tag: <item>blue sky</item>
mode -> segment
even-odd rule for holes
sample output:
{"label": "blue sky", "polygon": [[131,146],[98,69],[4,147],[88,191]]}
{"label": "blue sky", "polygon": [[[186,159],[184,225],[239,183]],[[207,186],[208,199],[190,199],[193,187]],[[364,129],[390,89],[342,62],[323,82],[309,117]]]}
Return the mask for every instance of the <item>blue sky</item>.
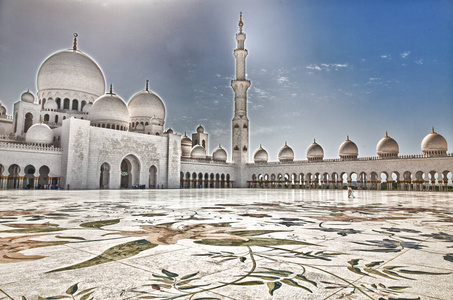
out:
{"label": "blue sky", "polygon": [[115,92],[127,102],[133,94],[144,88],[146,78],[150,80],[150,88],[162,97],[167,108],[166,125],[179,133],[192,133],[201,122],[210,136],[210,153],[220,143],[231,153],[231,121],[233,113],[233,93],[229,84],[234,75],[234,51],[239,11],[244,14],[244,30],[247,34],[246,47],[249,51],[247,59],[247,75],[252,84],[249,90],[250,147],[251,153],[261,145],[268,150],[271,160],[277,160],[277,152],[286,140],[295,151],[296,159],[305,159],[305,151],[314,139],[324,148],[326,158],[338,158],[338,148],[348,135],[359,147],[359,156],[375,156],[377,142],[388,132],[400,145],[400,154],[419,154],[421,140],[433,127],[453,145],[453,2],[440,0],[414,1],[347,1],[212,1],[78,0],[61,1],[53,0],[24,1],[0,0],[0,99],[11,114],[12,105],[26,89],[36,92],[36,75],[40,65],[51,53],[72,47],[72,33],[79,32],[79,48],[96,60],[103,70],[107,84],[113,83]]}

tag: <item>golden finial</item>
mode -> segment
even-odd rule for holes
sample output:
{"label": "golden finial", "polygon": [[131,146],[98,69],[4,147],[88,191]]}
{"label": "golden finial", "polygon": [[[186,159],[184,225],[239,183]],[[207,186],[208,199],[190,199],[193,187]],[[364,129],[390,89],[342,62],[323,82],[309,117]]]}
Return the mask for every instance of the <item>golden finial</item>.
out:
{"label": "golden finial", "polygon": [[313,142],[315,145],[316,141],[314,137],[314,142]]}
{"label": "golden finial", "polygon": [[349,141],[349,135],[347,135],[347,141]]}
{"label": "golden finial", "polygon": [[110,88],[110,94],[113,94],[113,88],[111,83]]}
{"label": "golden finial", "polygon": [[40,123],[42,124],[43,123],[42,116],[40,116]]}
{"label": "golden finial", "polygon": [[386,130],[386,137],[388,137],[388,132]]}
{"label": "golden finial", "polygon": [[432,133],[435,133],[434,129],[434,125],[432,128]]}
{"label": "golden finial", "polygon": [[147,78],[146,83],[146,91],[149,91],[149,86],[148,88],[149,84],[149,80]]}
{"label": "golden finial", "polygon": [[73,49],[73,50],[77,50],[77,39],[78,35],[79,34],[75,33],[72,35],[74,36]]}
{"label": "golden finial", "polygon": [[242,19],[242,12],[240,12],[240,20],[238,24],[239,25],[240,33],[242,33],[243,22]]}

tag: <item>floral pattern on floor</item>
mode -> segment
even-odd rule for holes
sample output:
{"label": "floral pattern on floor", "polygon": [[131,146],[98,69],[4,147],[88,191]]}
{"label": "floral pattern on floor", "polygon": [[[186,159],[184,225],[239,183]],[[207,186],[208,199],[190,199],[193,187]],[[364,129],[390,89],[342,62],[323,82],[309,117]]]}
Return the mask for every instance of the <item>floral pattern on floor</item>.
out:
{"label": "floral pattern on floor", "polygon": [[129,190],[107,191],[0,191],[0,299],[215,299],[452,299],[453,266],[453,193],[356,191],[357,199],[348,199],[345,190],[207,190]]}

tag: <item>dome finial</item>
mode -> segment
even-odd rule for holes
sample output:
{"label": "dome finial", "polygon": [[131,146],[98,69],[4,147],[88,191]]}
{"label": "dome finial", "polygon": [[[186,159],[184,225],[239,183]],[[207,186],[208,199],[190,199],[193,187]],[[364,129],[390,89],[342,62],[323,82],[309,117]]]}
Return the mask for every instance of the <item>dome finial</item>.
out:
{"label": "dome finial", "polygon": [[432,128],[432,133],[435,133],[434,129],[434,125]]}
{"label": "dome finial", "polygon": [[239,26],[240,33],[242,33],[243,22],[242,19],[242,12],[240,12],[240,20],[238,24]]}
{"label": "dome finial", "polygon": [[79,34],[75,33],[72,35],[74,36],[73,49],[73,50],[77,50],[77,39],[78,35]]}
{"label": "dome finial", "polygon": [[43,123],[42,116],[40,116],[40,123],[42,124]]}
{"label": "dome finial", "polygon": [[113,94],[113,86],[114,85],[110,84],[110,92],[108,93]]}
{"label": "dome finial", "polygon": [[314,142],[312,143],[316,143],[316,141],[314,137]]}
{"label": "dome finial", "polygon": [[384,137],[388,137],[388,131],[386,131],[386,136]]}
{"label": "dome finial", "polygon": [[147,78],[146,83],[146,91],[149,91],[149,86],[148,88],[149,84],[149,80]]}
{"label": "dome finial", "polygon": [[349,141],[349,135],[347,135],[347,141]]}

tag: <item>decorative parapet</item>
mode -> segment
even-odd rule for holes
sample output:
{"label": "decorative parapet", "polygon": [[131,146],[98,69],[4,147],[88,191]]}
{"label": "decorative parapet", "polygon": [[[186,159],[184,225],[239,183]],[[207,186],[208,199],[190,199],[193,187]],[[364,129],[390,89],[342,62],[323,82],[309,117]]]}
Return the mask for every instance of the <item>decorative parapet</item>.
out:
{"label": "decorative parapet", "polygon": [[396,157],[381,158],[377,156],[369,157],[360,157],[353,160],[349,160],[345,161],[340,158],[330,159],[316,160],[318,161],[300,160],[279,162],[269,162],[249,163],[246,165],[261,165],[259,166],[268,165],[276,165],[299,164],[309,164],[329,162],[341,162],[362,161],[387,160],[410,159],[433,159],[438,158],[453,157],[453,153],[447,153],[442,156],[429,156],[425,154],[405,155],[400,155]]}
{"label": "decorative parapet", "polygon": [[191,162],[208,164],[212,164],[229,165],[233,165],[230,163],[221,161],[213,160],[212,159],[210,156],[205,157],[207,158],[194,159],[196,158],[187,158],[181,157],[181,162]]}
{"label": "decorative parapet", "polygon": [[13,120],[13,116],[6,115],[4,114],[0,114],[0,119],[4,119]]}
{"label": "decorative parapet", "polygon": [[8,135],[0,135],[0,140],[6,140],[18,142],[22,142],[26,140],[25,139],[24,137],[18,137],[20,136],[16,137],[14,134],[10,134]]}
{"label": "decorative parapet", "polygon": [[58,152],[62,152],[62,148],[60,148],[52,146],[44,146],[31,144],[15,143],[0,143],[0,148],[7,149],[19,149],[28,150],[43,151]]}

